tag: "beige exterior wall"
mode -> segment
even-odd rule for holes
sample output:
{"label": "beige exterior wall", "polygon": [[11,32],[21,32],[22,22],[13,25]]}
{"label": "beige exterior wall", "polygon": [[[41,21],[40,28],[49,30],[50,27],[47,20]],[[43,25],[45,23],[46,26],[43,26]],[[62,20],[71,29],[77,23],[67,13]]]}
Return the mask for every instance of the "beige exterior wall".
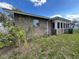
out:
{"label": "beige exterior wall", "polygon": [[[29,35],[34,36],[42,36],[46,34],[47,34],[47,21],[44,19],[35,18],[27,16],[16,16],[15,19],[15,24],[18,26],[22,26],[26,31],[26,33],[29,29],[30,28],[31,28],[29,34]],[[33,27],[33,20],[35,19],[39,20],[40,25],[37,27]]]}
{"label": "beige exterior wall", "polygon": [[[55,20],[52,22],[55,22],[55,26],[56,34],[62,34],[66,31],[64,30],[68,31],[69,28],[65,28],[61,28],[61,24],[60,25],[59,24],[60,28],[57,28],[58,24],[57,26],[58,21],[60,23],[64,23],[62,24],[66,23],[64,24],[70,24],[70,22],[59,20]],[[62,25],[62,27],[64,27],[64,25]]]}
{"label": "beige exterior wall", "polygon": [[[57,29],[57,25],[54,27],[56,27],[55,30],[56,28],[56,33],[59,34],[60,34],[64,33],[64,28],[58,28]],[[64,22],[59,20],[55,20],[56,25],[58,22],[62,23],[60,22],[64,23]],[[60,26],[61,27],[61,23]]]}

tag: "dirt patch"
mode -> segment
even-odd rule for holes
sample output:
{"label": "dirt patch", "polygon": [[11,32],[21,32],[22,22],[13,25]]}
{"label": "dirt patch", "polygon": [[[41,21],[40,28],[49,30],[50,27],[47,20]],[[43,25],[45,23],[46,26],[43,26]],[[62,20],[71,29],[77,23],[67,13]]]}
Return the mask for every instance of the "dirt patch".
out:
{"label": "dirt patch", "polygon": [[10,52],[16,48],[13,46],[8,46],[10,47],[5,47],[1,49],[0,50],[0,55],[9,53]]}

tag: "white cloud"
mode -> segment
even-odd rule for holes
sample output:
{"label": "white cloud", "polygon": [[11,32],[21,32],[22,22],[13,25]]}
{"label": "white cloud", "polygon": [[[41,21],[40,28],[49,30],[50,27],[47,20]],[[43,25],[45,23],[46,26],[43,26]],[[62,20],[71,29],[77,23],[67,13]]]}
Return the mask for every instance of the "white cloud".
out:
{"label": "white cloud", "polygon": [[34,6],[41,6],[47,2],[47,0],[29,0],[34,3]]}
{"label": "white cloud", "polygon": [[50,16],[50,18],[57,17],[61,17],[74,21],[72,20],[76,20],[79,21],[79,14],[72,14],[64,15],[64,16],[60,14],[55,14],[57,15]]}
{"label": "white cloud", "polygon": [[72,14],[70,15],[66,15],[66,17],[64,17],[70,20],[78,20],[79,22],[79,14]]}
{"label": "white cloud", "polygon": [[15,8],[12,6],[12,5],[5,2],[0,2],[0,8],[4,8],[12,10],[13,9]]}
{"label": "white cloud", "polygon": [[62,15],[56,14],[57,15],[50,16],[50,18],[57,17],[64,17]]}

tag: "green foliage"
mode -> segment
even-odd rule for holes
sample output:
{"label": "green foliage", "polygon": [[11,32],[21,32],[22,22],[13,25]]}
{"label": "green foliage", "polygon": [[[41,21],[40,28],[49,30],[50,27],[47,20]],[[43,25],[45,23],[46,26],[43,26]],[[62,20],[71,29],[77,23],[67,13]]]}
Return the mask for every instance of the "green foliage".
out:
{"label": "green foliage", "polygon": [[31,43],[31,45],[30,48],[31,46],[30,51],[27,52],[29,53],[25,55],[25,58],[32,59],[79,59],[79,33],[76,33],[72,34],[65,34],[56,36],[42,37],[41,37],[37,39],[33,39]]}
{"label": "green foliage", "polygon": [[5,35],[6,34],[0,33],[0,48],[2,48],[6,45],[2,42],[1,42]]}
{"label": "green foliage", "polygon": [[7,46],[11,46],[14,45],[15,42],[14,41],[15,38],[10,34],[3,34],[0,38],[0,44],[1,42],[0,46],[3,46],[1,47],[0,48]]}
{"label": "green foliage", "polygon": [[26,38],[26,33],[24,29],[23,28],[23,27],[18,26],[14,26],[12,22],[11,21],[7,21],[6,23],[5,21],[5,25],[4,23],[5,27],[8,27],[9,31],[9,33],[13,35],[16,39],[23,40]]}
{"label": "green foliage", "polygon": [[12,25],[13,27],[13,22],[9,20],[6,20],[3,25],[5,26],[3,27],[8,27],[9,29]]}
{"label": "green foliage", "polygon": [[[8,59],[79,59],[79,35],[78,30],[73,34],[63,34],[55,36],[55,35],[47,37],[33,38],[31,42],[29,43],[29,47],[27,49],[23,47],[24,45],[22,46],[22,44],[19,48],[18,46],[18,50],[17,48],[18,52],[15,50],[16,51],[12,54],[8,56]],[[13,26],[14,25],[9,26],[7,25],[9,30],[9,34],[6,34],[0,33],[0,48],[3,48],[5,46],[11,46],[15,44],[16,43],[20,44],[21,43],[23,42],[21,41],[26,41],[26,34],[25,30],[21,27]],[[25,45],[25,46],[27,46],[27,42]],[[6,58],[7,57],[3,58],[6,59]],[[19,53],[20,52],[22,53]]]}
{"label": "green foliage", "polygon": [[3,42],[0,42],[0,48],[3,48],[5,45]]}
{"label": "green foliage", "polygon": [[11,34],[7,34],[9,35],[6,35],[6,41],[5,39],[6,43],[5,41],[6,46],[10,46],[14,45],[16,40],[15,41],[15,37]]}
{"label": "green foliage", "polygon": [[10,30],[11,34],[12,34],[16,37],[18,37],[16,38],[22,40],[25,39],[26,34],[24,29],[21,28],[23,27],[14,27]]}
{"label": "green foliage", "polygon": [[26,38],[26,34],[25,30],[21,27],[17,26],[19,27],[13,27],[10,29],[10,33],[14,36],[15,39],[16,37],[16,45],[19,46],[20,46],[21,42],[25,42]]}
{"label": "green foliage", "polygon": [[17,26],[19,27],[13,25],[13,22],[9,20],[6,20],[4,23],[4,28],[5,26],[8,30],[10,32],[8,34],[0,33],[0,42],[4,44],[4,46],[9,46],[16,45],[16,42],[19,46],[20,42],[24,42],[26,39],[26,34],[25,30],[21,27]]}
{"label": "green foliage", "polygon": [[[11,55],[10,56],[10,57],[8,55],[8,59],[12,59],[11,58],[16,59],[14,58],[19,59],[79,59],[79,33],[75,33],[73,34],[63,34],[55,36],[43,37],[38,38],[34,38],[31,42],[30,44],[29,42],[29,48],[24,50],[23,46],[20,47],[22,48],[18,48],[17,51],[14,51],[16,52]],[[17,53],[20,52],[22,53]]]}
{"label": "green foliage", "polygon": [[4,37],[6,35],[0,32],[0,39]]}

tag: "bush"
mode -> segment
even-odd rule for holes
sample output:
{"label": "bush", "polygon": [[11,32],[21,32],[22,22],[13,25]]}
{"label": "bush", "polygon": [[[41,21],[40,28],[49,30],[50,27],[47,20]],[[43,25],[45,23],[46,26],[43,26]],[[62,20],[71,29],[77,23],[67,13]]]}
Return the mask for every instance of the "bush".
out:
{"label": "bush", "polygon": [[6,34],[5,36],[1,36],[0,41],[1,44],[0,45],[1,47],[0,48],[7,46],[11,46],[15,44],[14,39],[14,37],[10,34]]}
{"label": "bush", "polygon": [[3,25],[5,26],[3,27],[6,27],[8,29],[9,33],[8,34],[2,33],[0,33],[0,40],[1,46],[0,44],[1,47],[0,48],[4,46],[10,46],[18,44],[19,46],[20,42],[24,42],[26,38],[26,34],[25,30],[21,27],[17,26],[19,27],[13,25],[13,22],[9,20],[6,20]]}
{"label": "bush", "polygon": [[4,38],[5,34],[4,34],[0,32],[0,39],[3,38]]}
{"label": "bush", "polygon": [[3,42],[0,42],[0,48],[3,48],[5,45]]}

